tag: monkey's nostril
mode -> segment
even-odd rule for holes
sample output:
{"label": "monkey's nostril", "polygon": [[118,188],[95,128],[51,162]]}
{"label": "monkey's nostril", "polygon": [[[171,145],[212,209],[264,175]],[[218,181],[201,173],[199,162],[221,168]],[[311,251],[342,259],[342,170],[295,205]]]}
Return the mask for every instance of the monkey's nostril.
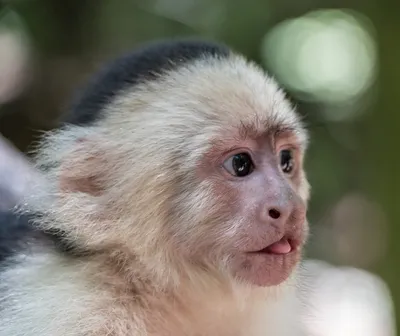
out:
{"label": "monkey's nostril", "polygon": [[274,219],[278,219],[280,216],[281,215],[279,211],[275,209],[270,209],[269,212],[269,216]]}

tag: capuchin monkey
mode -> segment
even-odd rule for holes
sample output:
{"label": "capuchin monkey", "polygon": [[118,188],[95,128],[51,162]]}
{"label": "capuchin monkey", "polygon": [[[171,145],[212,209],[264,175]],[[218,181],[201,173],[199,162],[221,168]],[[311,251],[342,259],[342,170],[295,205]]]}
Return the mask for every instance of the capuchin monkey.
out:
{"label": "capuchin monkey", "polygon": [[308,232],[306,215],[309,187],[302,165],[307,143],[307,133],[299,117],[277,84],[256,65],[220,43],[197,40],[174,40],[151,43],[110,63],[95,77],[75,100],[61,127],[45,135],[37,151],[36,165],[44,174],[46,182],[37,187],[15,214],[3,214],[0,241],[0,336],[293,336],[302,333],[296,308],[296,275]]}

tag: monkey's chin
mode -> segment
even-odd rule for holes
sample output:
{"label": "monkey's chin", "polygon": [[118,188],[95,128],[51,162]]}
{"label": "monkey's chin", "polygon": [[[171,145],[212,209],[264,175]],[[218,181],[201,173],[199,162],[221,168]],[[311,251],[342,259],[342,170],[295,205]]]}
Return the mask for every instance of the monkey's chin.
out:
{"label": "monkey's chin", "polygon": [[276,254],[263,251],[246,253],[240,257],[239,267],[237,270],[236,275],[240,280],[255,286],[267,287],[280,285],[288,279],[301,258],[301,254],[299,250],[294,250],[285,254]]}

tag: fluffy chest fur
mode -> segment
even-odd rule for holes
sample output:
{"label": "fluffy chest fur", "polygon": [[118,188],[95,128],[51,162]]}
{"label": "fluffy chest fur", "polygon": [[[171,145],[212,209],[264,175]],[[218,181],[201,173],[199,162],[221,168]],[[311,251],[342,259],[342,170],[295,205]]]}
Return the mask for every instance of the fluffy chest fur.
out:
{"label": "fluffy chest fur", "polygon": [[107,275],[105,269],[95,274],[92,265],[69,260],[57,255],[44,253],[33,256],[19,255],[16,260],[0,273],[0,291],[1,295],[0,308],[0,336],[29,336],[33,335],[50,336],[80,336],[97,335],[124,336],[128,335],[137,336],[163,335],[168,336],[263,336],[291,336],[300,334],[299,326],[294,320],[296,306],[294,295],[287,290],[279,296],[280,300],[269,298],[265,290],[236,292],[235,297],[222,292],[216,292],[211,284],[209,293],[203,292],[187,294],[183,287],[177,291],[178,295],[161,297],[154,293],[135,293],[127,286],[123,286],[124,280],[116,277],[108,278],[106,287],[103,281]]}

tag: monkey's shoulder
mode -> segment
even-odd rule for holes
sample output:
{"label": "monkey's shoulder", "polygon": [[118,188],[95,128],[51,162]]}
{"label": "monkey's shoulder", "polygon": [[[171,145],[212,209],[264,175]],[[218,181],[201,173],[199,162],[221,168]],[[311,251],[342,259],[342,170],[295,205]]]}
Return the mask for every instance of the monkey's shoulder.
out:
{"label": "monkey's shoulder", "polygon": [[89,125],[100,119],[103,108],[108,104],[112,103],[113,98],[117,96],[120,92],[127,88],[133,87],[139,83],[151,80],[157,80],[165,71],[172,70],[187,63],[203,57],[227,57],[229,54],[229,49],[225,45],[214,42],[199,40],[183,40],[177,40],[153,42],[125,54],[106,64],[96,75],[92,77],[87,86],[76,95],[69,111],[64,120],[65,123],[85,126]]}
{"label": "monkey's shoulder", "polygon": [[88,282],[84,270],[79,267],[78,263],[73,262],[60,253],[55,253],[48,249],[43,249],[30,254],[15,254],[13,259],[18,262],[10,263],[0,274],[0,336],[29,336],[40,335],[44,336],[81,335],[87,335],[101,327],[104,319],[99,306],[99,297],[104,298],[105,293],[96,293],[96,287]]}

